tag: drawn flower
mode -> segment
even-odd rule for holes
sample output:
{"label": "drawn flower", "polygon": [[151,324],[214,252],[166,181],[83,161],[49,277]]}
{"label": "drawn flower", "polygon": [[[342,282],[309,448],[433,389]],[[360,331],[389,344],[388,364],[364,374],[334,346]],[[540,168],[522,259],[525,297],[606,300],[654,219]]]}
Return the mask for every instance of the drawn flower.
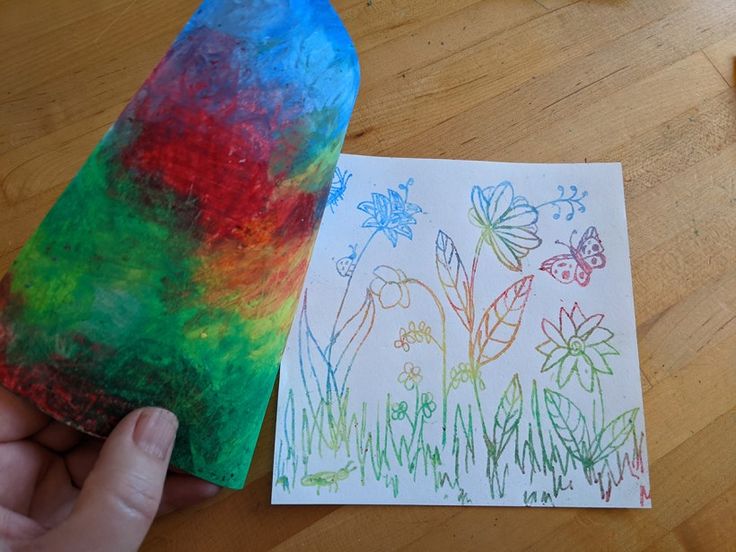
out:
{"label": "drawn flower", "polygon": [[461,383],[465,383],[469,381],[472,375],[472,371],[470,365],[467,363],[461,363],[456,366],[452,368],[450,374],[450,387],[453,389],[458,389]]}
{"label": "drawn flower", "polygon": [[389,309],[398,305],[404,308],[408,307],[410,303],[409,287],[407,283],[407,276],[403,271],[384,265],[375,268],[373,273],[375,277],[370,285],[371,292],[378,297],[379,301],[383,309]]}
{"label": "drawn flower", "polygon": [[613,333],[601,325],[604,315],[598,313],[587,318],[583,313],[576,302],[569,313],[564,307],[560,309],[559,326],[544,318],[542,322],[542,329],[548,340],[535,348],[546,357],[541,372],[556,369],[558,386],[562,388],[569,382],[573,374],[577,375],[580,385],[589,392],[593,390],[596,373],[613,374],[607,358],[607,356],[620,354],[609,342],[613,337]]}
{"label": "drawn flower", "polygon": [[404,419],[407,415],[408,405],[406,401],[401,401],[400,403],[396,403],[392,404],[391,409],[391,418],[396,421]]}
{"label": "drawn flower", "polygon": [[537,235],[538,210],[522,196],[515,195],[512,183],[505,181],[494,187],[481,188],[476,185],[471,192],[472,207],[469,212],[470,222],[482,229],[482,239],[490,246],[501,263],[510,270],[521,271],[521,261],[533,249],[538,248],[542,241]]}
{"label": "drawn flower", "polygon": [[437,407],[436,403],[433,399],[432,393],[428,392],[421,394],[421,403],[420,410],[424,418],[430,418],[436,409]]}
{"label": "drawn flower", "polygon": [[408,352],[413,344],[420,343],[429,343],[433,340],[431,327],[424,321],[420,321],[418,326],[414,321],[410,321],[408,325],[408,329],[400,328],[398,339],[394,341],[394,348],[400,348],[406,352]]}
{"label": "drawn flower", "polygon": [[410,391],[412,390],[422,381],[421,368],[415,365],[411,362],[406,362],[398,377],[399,383],[403,384],[406,389]]}
{"label": "drawn flower", "polygon": [[370,216],[362,223],[362,227],[375,229],[384,233],[395,248],[401,235],[411,240],[414,236],[410,226],[417,224],[414,215],[422,212],[421,206],[408,202],[408,190],[413,182],[412,178],[406,183],[399,186],[404,192],[404,197],[394,190],[388,188],[387,195],[373,192],[371,201],[362,201],[357,208]]}

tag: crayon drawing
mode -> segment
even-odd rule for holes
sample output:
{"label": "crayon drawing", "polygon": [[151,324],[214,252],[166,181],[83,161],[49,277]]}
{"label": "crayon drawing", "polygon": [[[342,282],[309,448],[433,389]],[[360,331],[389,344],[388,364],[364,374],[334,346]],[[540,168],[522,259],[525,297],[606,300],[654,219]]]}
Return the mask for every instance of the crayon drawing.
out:
{"label": "crayon drawing", "polygon": [[[273,503],[348,503],[632,507],[650,506],[643,419],[621,174],[618,165],[533,165],[342,156],[333,183],[336,200],[324,218],[298,310],[282,361],[274,464]],[[560,234],[571,236],[567,254],[558,254]],[[573,241],[581,224],[586,229],[576,246]],[[606,236],[606,257],[600,235]]]}
{"label": "crayon drawing", "polygon": [[606,259],[602,242],[595,227],[591,226],[584,233],[577,246],[573,246],[572,240],[577,233],[574,229],[571,234],[569,245],[558,240],[554,242],[569,249],[569,254],[556,255],[544,261],[540,268],[562,283],[567,284],[574,282],[583,287],[589,284],[593,269],[603,269],[606,265]]}

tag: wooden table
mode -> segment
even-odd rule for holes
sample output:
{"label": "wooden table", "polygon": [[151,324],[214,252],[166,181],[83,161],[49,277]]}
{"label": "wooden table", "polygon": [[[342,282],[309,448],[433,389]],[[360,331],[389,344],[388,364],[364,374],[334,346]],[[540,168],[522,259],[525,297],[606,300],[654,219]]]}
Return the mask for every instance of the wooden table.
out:
{"label": "wooden table", "polygon": [[[345,150],[363,154],[524,161],[622,161],[624,165],[654,509],[647,511],[494,508],[344,507],[270,507],[274,404],[270,407],[245,491],[220,495],[209,506],[168,516],[156,522],[143,549],[151,551],[296,549],[343,550],[500,550],[537,549],[736,550],[736,100],[733,69],[736,52],[736,1],[726,0],[334,0],[362,55],[362,87]],[[3,0],[0,11],[0,274],[7,269],[15,255],[196,7],[197,0]]]}

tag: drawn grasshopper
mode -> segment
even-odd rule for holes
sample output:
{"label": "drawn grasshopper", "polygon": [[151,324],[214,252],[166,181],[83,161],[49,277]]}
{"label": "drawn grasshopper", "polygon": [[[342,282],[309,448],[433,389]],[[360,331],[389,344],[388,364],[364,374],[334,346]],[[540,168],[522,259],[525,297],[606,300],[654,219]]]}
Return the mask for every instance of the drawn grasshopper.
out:
{"label": "drawn grasshopper", "polygon": [[301,480],[302,486],[315,486],[319,496],[321,488],[327,487],[330,492],[338,492],[338,482],[347,479],[350,473],[356,469],[353,465],[353,461],[349,461],[344,467],[334,471],[323,471],[312,474],[305,475]]}

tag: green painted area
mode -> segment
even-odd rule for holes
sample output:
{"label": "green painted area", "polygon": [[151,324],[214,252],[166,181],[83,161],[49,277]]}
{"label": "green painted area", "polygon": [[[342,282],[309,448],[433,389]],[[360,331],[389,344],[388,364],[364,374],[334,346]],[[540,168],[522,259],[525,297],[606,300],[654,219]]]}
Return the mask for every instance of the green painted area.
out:
{"label": "green painted area", "polygon": [[199,255],[200,239],[191,223],[193,214],[179,207],[172,193],[152,183],[136,183],[115,163],[111,149],[103,142],[50,212],[41,227],[24,248],[12,268],[11,306],[6,314],[12,321],[14,339],[6,353],[7,361],[24,365],[58,363],[105,390],[105,394],[138,406],[165,405],[187,422],[181,426],[172,462],[183,469],[228,486],[240,486],[246,474],[276,371],[276,363],[286,339],[282,328],[295,309],[291,298],[267,319],[245,320],[230,304],[227,309],[206,302],[206,284],[197,279],[206,260]]}

